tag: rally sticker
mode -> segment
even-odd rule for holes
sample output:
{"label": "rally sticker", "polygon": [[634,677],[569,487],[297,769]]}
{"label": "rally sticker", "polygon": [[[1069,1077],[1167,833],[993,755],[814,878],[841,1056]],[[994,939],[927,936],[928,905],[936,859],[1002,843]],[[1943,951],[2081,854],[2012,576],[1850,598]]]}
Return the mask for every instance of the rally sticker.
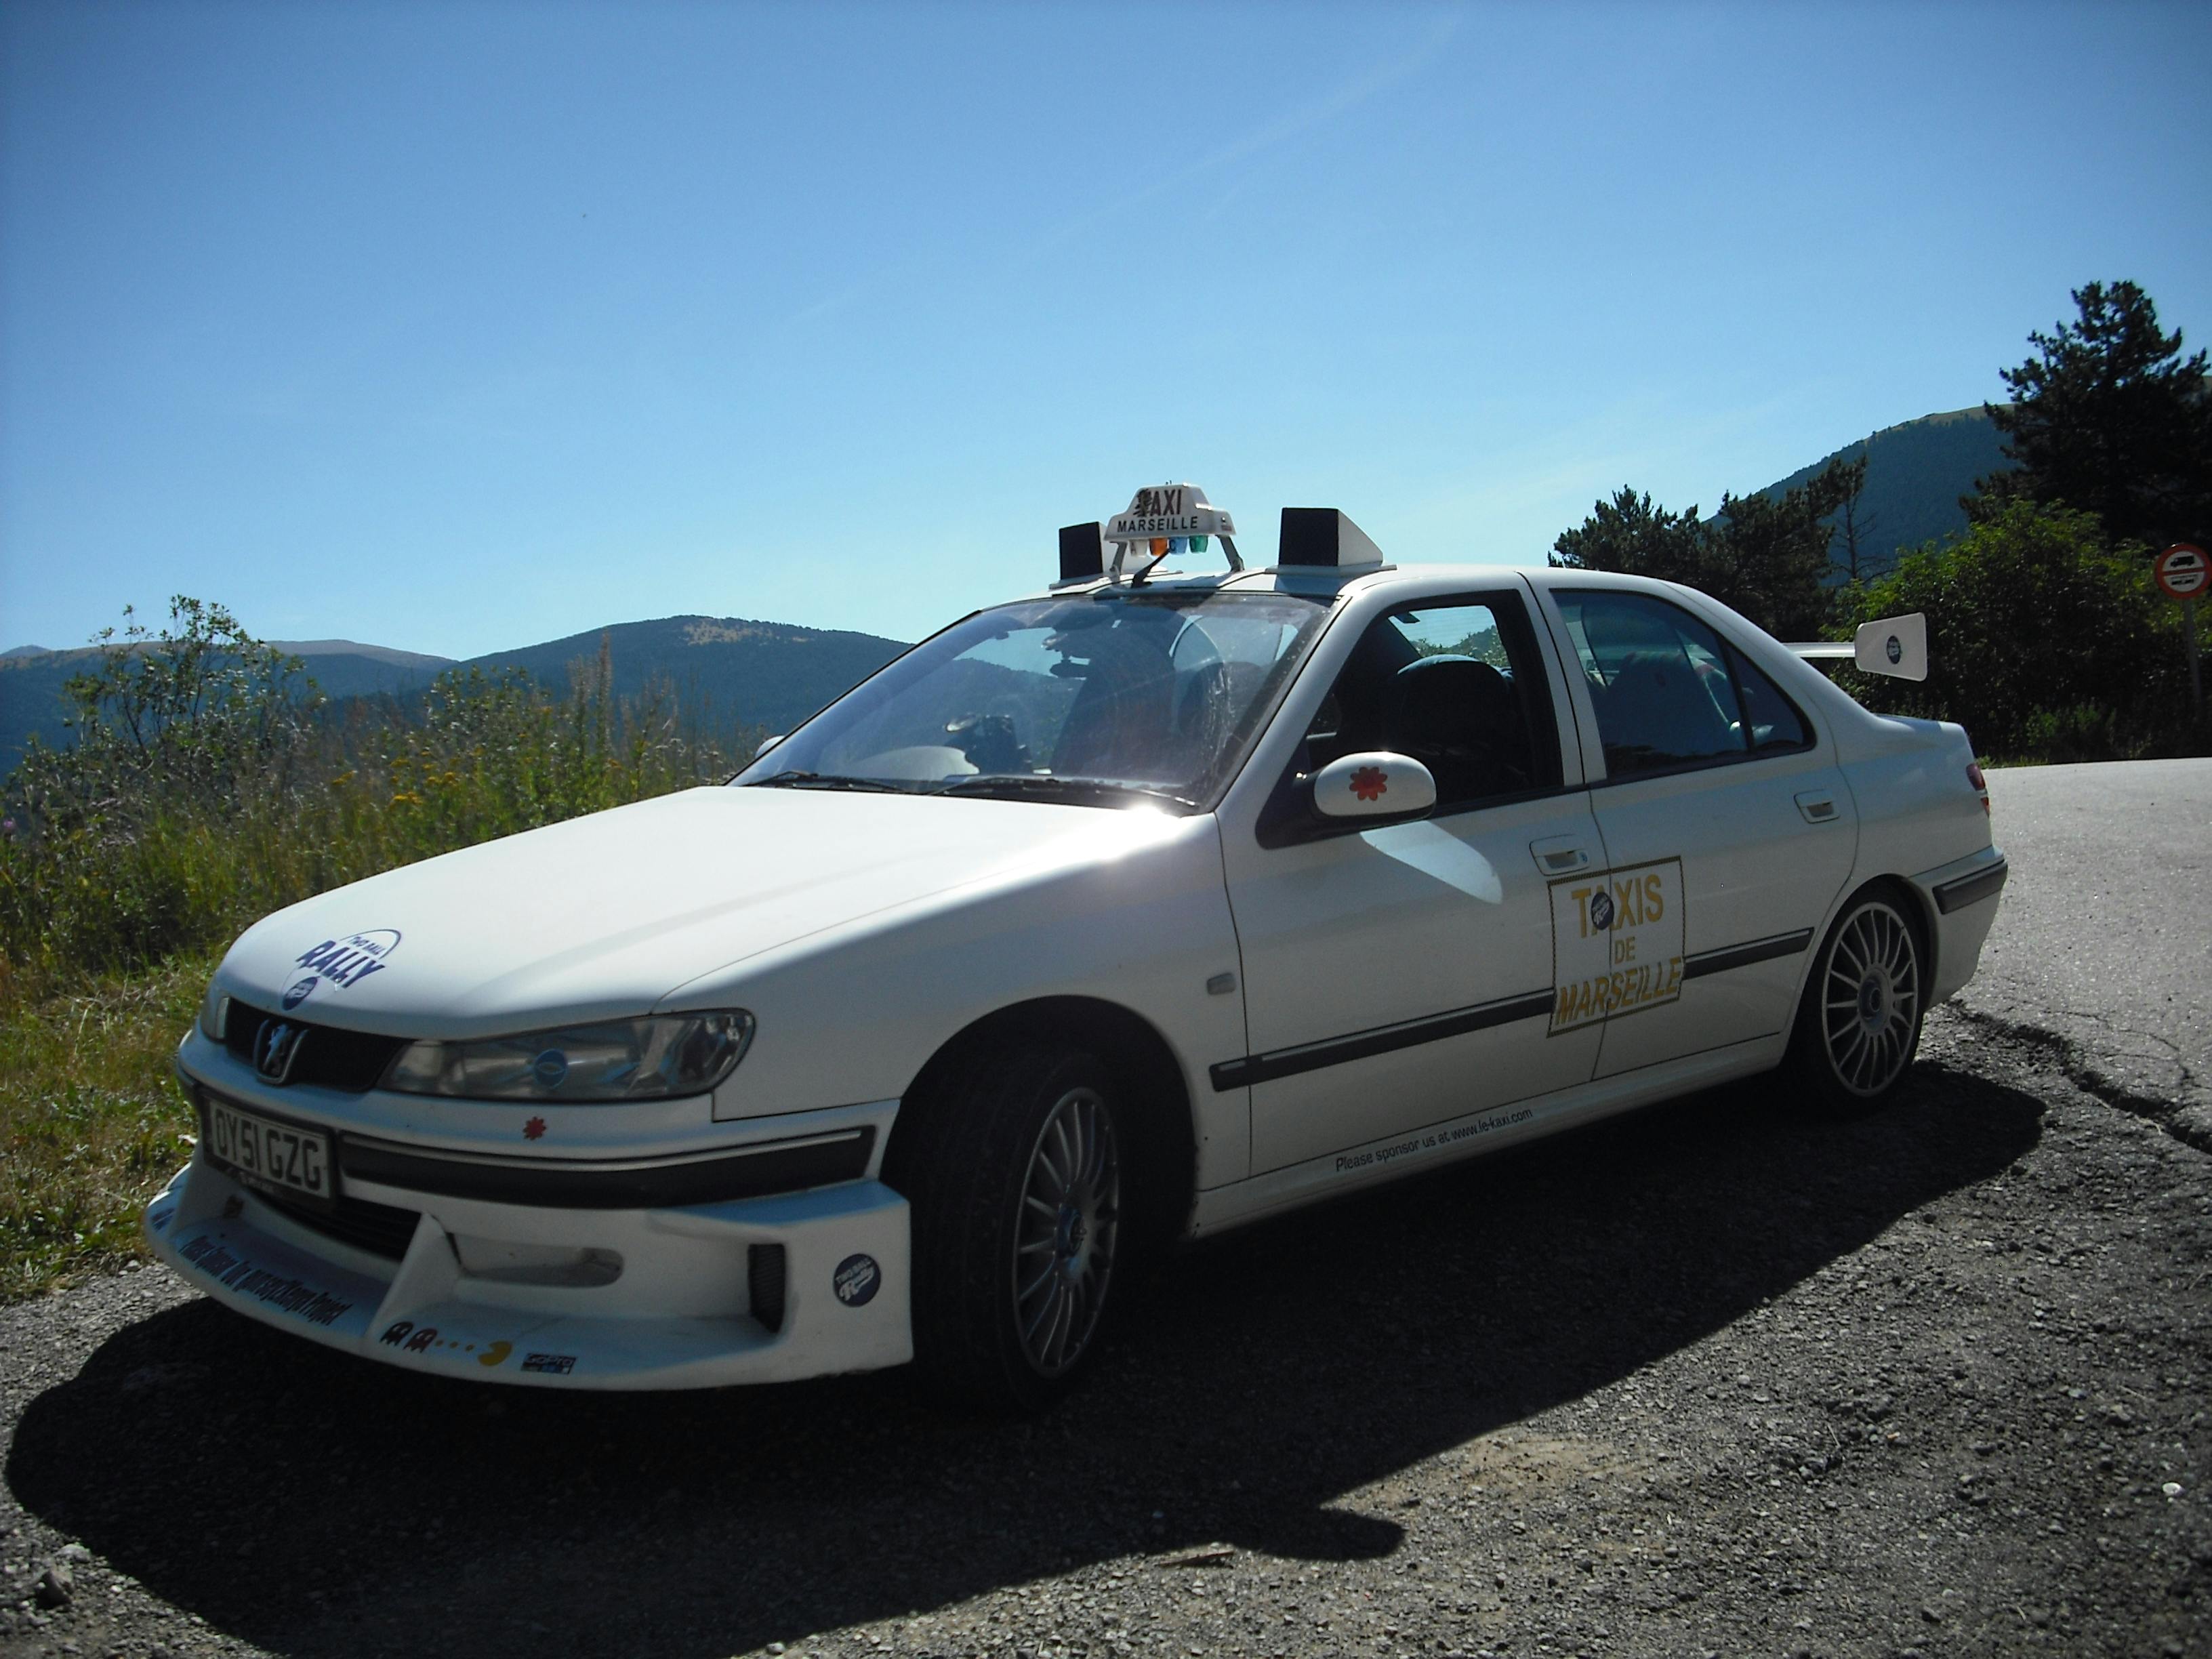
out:
{"label": "rally sticker", "polygon": [[1553,1001],[1549,1030],[1553,1035],[1674,1001],[1680,996],[1685,940],[1682,866],[1677,858],[1595,874],[1580,875],[1550,883],[1554,965]]}
{"label": "rally sticker", "polygon": [[327,982],[343,991],[377,972],[382,971],[403,937],[396,929],[378,929],[323,941],[295,957],[295,967],[312,970],[289,988],[283,999],[283,1010],[289,1013],[312,995],[321,983]]}
{"label": "rally sticker", "polygon": [[872,1257],[865,1254],[857,1254],[848,1256],[838,1264],[833,1275],[833,1289],[838,1299],[848,1306],[864,1306],[873,1298],[882,1282],[881,1268]]}

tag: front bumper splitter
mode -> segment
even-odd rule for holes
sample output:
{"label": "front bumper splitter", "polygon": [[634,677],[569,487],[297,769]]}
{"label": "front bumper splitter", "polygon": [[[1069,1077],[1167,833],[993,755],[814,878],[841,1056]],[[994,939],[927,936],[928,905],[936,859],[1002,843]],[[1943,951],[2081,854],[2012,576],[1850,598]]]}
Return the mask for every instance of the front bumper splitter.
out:
{"label": "front bumper splitter", "polygon": [[[393,1262],[323,1235],[198,1158],[149,1206],[143,1228],[155,1252],[192,1285],[246,1316],[322,1344],[406,1369],[477,1381],[599,1389],[686,1389],[778,1381],[893,1366],[911,1359],[907,1201],[881,1182],[866,1179],[792,1194],[666,1210],[574,1212],[372,1189],[374,1200],[420,1212],[403,1259]],[[572,1229],[591,1242],[611,1241],[624,1265],[612,1282],[586,1286],[514,1282],[513,1276],[468,1271],[463,1241],[550,1241]],[[781,1306],[753,1309],[755,1247],[781,1247]]]}

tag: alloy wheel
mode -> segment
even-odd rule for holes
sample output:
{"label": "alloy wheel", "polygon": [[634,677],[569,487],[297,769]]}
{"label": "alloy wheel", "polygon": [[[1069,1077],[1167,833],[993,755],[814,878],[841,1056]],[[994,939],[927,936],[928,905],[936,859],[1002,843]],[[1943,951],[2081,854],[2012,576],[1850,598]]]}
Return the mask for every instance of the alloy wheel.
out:
{"label": "alloy wheel", "polygon": [[1033,1369],[1048,1378],[1065,1373],[1080,1359],[1097,1327],[1112,1271],[1119,1222],[1120,1163],[1113,1121],[1103,1098],[1093,1089],[1079,1086],[1061,1096],[1047,1115],[1031,1151],[1023,1184],[1012,1267],[1015,1311],[1024,1350]]}
{"label": "alloy wheel", "polygon": [[1911,1057],[1920,1012],[1921,974],[1917,945],[1905,918],[1886,903],[1872,901],[1854,912],[1839,930],[1828,957],[1822,991],[1822,1030],[1828,1060],[1838,1083],[1855,1095],[1871,1097],[1893,1085]]}

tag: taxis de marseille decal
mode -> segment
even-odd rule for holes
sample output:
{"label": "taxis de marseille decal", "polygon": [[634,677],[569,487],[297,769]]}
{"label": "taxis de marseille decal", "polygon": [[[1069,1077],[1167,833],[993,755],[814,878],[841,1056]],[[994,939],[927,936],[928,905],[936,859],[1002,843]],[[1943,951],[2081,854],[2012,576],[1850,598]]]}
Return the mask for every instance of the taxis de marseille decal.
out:
{"label": "taxis de marseille decal", "polygon": [[1557,1034],[1677,1000],[1680,995],[1685,937],[1681,860],[1675,858],[1550,883],[1554,965],[1554,995],[1549,1032]]}

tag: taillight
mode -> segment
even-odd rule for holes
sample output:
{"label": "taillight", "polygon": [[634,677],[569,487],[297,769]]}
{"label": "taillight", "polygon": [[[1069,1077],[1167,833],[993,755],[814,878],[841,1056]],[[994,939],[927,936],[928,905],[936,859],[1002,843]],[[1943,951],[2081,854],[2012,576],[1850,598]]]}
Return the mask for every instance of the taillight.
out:
{"label": "taillight", "polygon": [[1978,763],[1971,763],[1966,769],[1966,777],[1970,785],[1977,793],[1985,813],[1990,812],[1990,807],[1984,775]]}

